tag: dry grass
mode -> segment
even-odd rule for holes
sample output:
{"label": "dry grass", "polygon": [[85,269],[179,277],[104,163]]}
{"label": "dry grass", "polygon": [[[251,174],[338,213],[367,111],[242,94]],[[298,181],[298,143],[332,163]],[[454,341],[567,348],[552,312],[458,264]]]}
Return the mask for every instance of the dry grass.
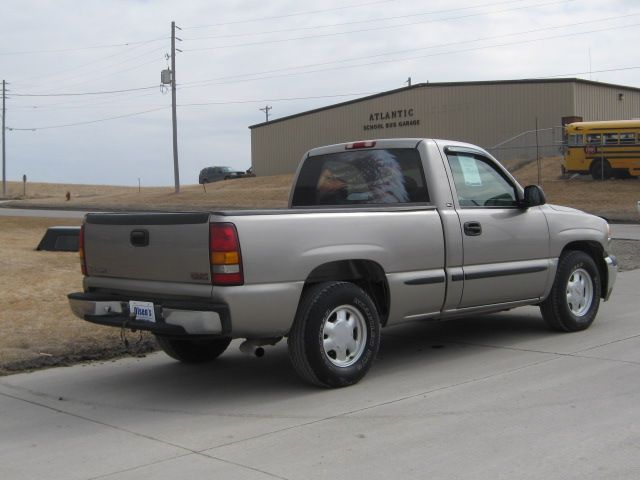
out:
{"label": "dry grass", "polygon": [[[547,158],[542,161],[542,186],[549,202],[576,208],[613,219],[638,221],[640,219],[636,207],[636,202],[640,200],[640,181],[636,179],[612,179],[605,181],[595,181],[590,177],[582,176],[572,179],[564,179],[560,178],[561,157]],[[522,185],[538,183],[536,162],[532,162],[512,172]]]}
{"label": "dry grass", "polygon": [[[10,204],[17,206],[111,210],[211,210],[229,208],[280,208],[286,206],[293,175],[274,176],[247,178],[218,182],[206,185],[206,192],[202,185],[184,185],[179,194],[175,194],[172,187],[145,187],[139,193],[137,188],[95,185],[28,184],[26,197],[21,197],[22,184],[9,181],[9,192],[16,200]],[[549,202],[573,207],[617,220],[638,221],[636,203],[640,198],[640,181],[636,179],[617,180],[613,179],[603,182],[594,181],[589,177],[581,177],[569,180],[560,178],[561,157],[543,159],[542,164],[542,184]],[[514,175],[523,185],[538,183],[536,162],[531,162],[513,171]],[[68,190],[71,194],[71,201],[65,201],[65,194]]]}
{"label": "dry grass", "polygon": [[69,309],[66,296],[70,292],[82,290],[82,280],[77,253],[55,252],[40,252],[34,251],[46,228],[53,225],[78,225],[78,220],[5,217],[0,217],[0,266],[2,273],[0,284],[0,373],[5,373],[15,370],[50,364],[63,364],[69,359],[93,358],[95,353],[122,350],[118,330],[92,325],[74,316]]}
{"label": "dry grass", "polygon": [[[19,206],[56,208],[88,208],[122,210],[133,209],[156,210],[209,210],[227,207],[242,208],[277,208],[286,206],[293,175],[280,175],[280,176],[244,178],[217,182],[205,185],[182,185],[180,194],[175,194],[173,187],[144,187],[139,193],[137,187],[131,187],[50,184],[42,183],[28,185],[26,197],[19,195],[22,191],[22,185],[15,182],[9,182],[10,197],[16,200],[11,204]],[[70,201],[65,200],[66,191],[71,193]]]}

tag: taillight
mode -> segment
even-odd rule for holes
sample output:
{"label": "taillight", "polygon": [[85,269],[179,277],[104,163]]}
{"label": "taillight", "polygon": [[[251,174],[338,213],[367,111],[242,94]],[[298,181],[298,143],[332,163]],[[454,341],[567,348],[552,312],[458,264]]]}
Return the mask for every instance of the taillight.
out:
{"label": "taillight", "polygon": [[82,274],[85,276],[87,275],[85,252],[84,248],[85,244],[85,226],[83,222],[80,231],[78,241],[78,250],[80,259],[81,269]]}
{"label": "taillight", "polygon": [[345,145],[345,150],[360,149],[367,148],[371,148],[375,147],[376,143],[376,141],[358,141],[360,142],[356,142]]}
{"label": "taillight", "polygon": [[229,286],[232,285],[242,285],[244,282],[240,249],[237,231],[235,225],[228,223],[212,223],[210,226],[210,249],[211,277],[212,284]]}

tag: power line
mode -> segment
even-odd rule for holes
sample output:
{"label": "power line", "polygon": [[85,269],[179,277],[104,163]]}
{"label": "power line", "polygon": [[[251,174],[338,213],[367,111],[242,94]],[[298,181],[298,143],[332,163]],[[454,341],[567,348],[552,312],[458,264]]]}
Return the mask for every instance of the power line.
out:
{"label": "power line", "polygon": [[[238,104],[245,104],[269,102],[305,100],[331,98],[375,95],[383,92],[361,92],[355,93],[313,96],[274,98],[247,100],[241,100],[218,102],[207,102],[180,104],[176,105],[181,108],[185,107],[200,106],[220,106]],[[19,128],[15,127],[5,127],[9,131],[35,131],[49,129],[62,128],[85,125],[141,115],[170,108],[168,105],[142,111],[88,121],[57,125],[52,125],[40,127]],[[591,73],[606,73],[631,70],[640,69],[640,66],[629,66],[606,69],[558,74],[535,77],[533,79],[540,79],[564,77],[569,77],[577,75],[583,75]]]}
{"label": "power line", "polygon": [[[110,105],[117,106],[113,101],[120,100],[137,99],[145,97],[153,97],[157,96],[157,92],[141,92],[127,92],[110,96],[106,99],[94,99],[97,100],[101,100],[97,103],[86,103],[86,97],[80,97],[72,98],[65,102],[38,104],[14,104],[13,109],[29,110],[44,109],[51,109],[55,110],[58,106],[61,109],[89,108],[97,106]],[[30,100],[29,97],[23,97],[21,98],[17,98],[14,100]],[[11,96],[7,95],[7,99]]]}
{"label": "power line", "polygon": [[289,101],[332,98],[343,97],[350,97],[368,95],[373,95],[380,92],[360,92],[358,93],[336,94],[328,95],[296,97],[280,98],[273,98],[249,100],[241,100],[217,102],[202,102],[196,103],[178,104],[178,107],[207,106],[220,105],[246,104],[270,102]]}
{"label": "power line", "polygon": [[109,94],[147,90],[157,88],[160,86],[158,85],[154,85],[152,86],[143,87],[135,88],[118,90],[106,91],[90,92],[74,93],[59,93],[37,94],[26,94],[12,93],[12,96],[19,97],[48,97],[71,96],[100,95]]}
{"label": "power line", "polygon": [[[29,86],[29,81],[35,78],[40,79],[40,81],[34,83],[37,84],[45,82],[51,82],[51,79],[72,71],[81,70],[86,67],[106,61],[112,58],[126,56],[130,54],[135,50],[143,46],[143,45],[133,46],[127,53],[118,52],[118,53],[108,55],[73,67],[67,68],[53,72],[49,72],[45,75],[41,74],[19,79],[15,81],[15,82]],[[102,69],[114,67],[159,51],[165,49],[165,47],[161,47],[146,51],[140,55],[123,60],[119,62],[110,64],[100,68]],[[55,80],[59,82],[63,81],[69,78],[73,78],[77,75],[67,75]],[[99,69],[91,69],[88,72],[77,74],[81,76],[90,74],[99,71]]]}
{"label": "power line", "polygon": [[81,51],[99,49],[122,47],[145,44],[168,39],[164,36],[156,38],[140,41],[134,41],[121,43],[97,45],[82,47],[78,47],[55,49],[31,50],[7,52],[0,52],[0,56],[22,55],[52,53],[63,53],[75,51]]}
{"label": "power line", "polygon": [[323,38],[332,37],[357,33],[361,33],[399,28],[430,23],[448,21],[474,17],[491,14],[542,7],[567,3],[572,2],[577,0],[557,0],[555,1],[539,4],[529,5],[522,7],[517,7],[495,11],[470,14],[454,17],[449,17],[437,19],[422,20],[414,22],[382,26],[353,30],[295,37],[290,37],[282,39],[267,40],[237,44],[218,46],[194,48],[183,50],[186,52],[194,52],[225,49],[232,48],[280,43],[318,38]]}
{"label": "power line", "polygon": [[26,128],[20,127],[6,127],[7,130],[12,131],[35,131],[70,127],[98,123],[118,119],[136,116],[170,108],[170,105],[156,108],[143,111],[126,114],[104,118],[89,121],[85,121],[73,123],[43,126]]}
{"label": "power line", "polygon": [[595,73],[603,73],[623,71],[629,70],[640,69],[640,66],[630,66],[628,67],[623,67],[611,69],[596,70],[592,70],[581,72],[577,72],[567,73],[560,75],[550,75],[543,77],[534,77],[536,78],[540,78],[542,79],[547,78],[568,77],[578,75],[583,75]]}
{"label": "power line", "polygon": [[136,70],[151,64],[157,63],[165,58],[162,56],[136,65],[121,69],[113,71],[107,70],[105,74],[105,72],[101,73],[99,77],[95,76],[91,77],[76,83],[68,84],[67,87],[75,87],[87,84],[95,81],[96,80],[102,80],[119,74]]}
{"label": "power line", "polygon": [[[495,2],[478,5],[431,11],[397,16],[383,17],[379,17],[371,19],[345,22],[331,24],[292,28],[257,32],[253,32],[234,34],[215,35],[196,37],[185,37],[184,40],[192,41],[208,39],[229,38],[247,36],[253,36],[277,33],[285,33],[297,31],[314,30],[321,28],[330,28],[350,25],[370,23],[431,15],[467,10],[506,4],[521,3],[528,0],[510,0],[506,1]],[[439,21],[449,19],[436,19]],[[485,13],[480,13],[476,15],[481,15]]]}
{"label": "power line", "polygon": [[[451,42],[411,49],[389,52],[366,56],[312,64],[305,64],[291,67],[272,70],[238,75],[220,77],[185,83],[180,88],[193,88],[213,84],[225,84],[234,82],[225,82],[213,83],[220,80],[248,81],[301,75],[340,68],[351,68],[366,65],[372,65],[373,63],[340,66],[326,69],[319,69],[303,72],[294,72],[280,75],[247,79],[243,77],[282,72],[298,69],[318,67],[339,64],[347,62],[358,61],[424,50],[447,47],[503,38],[575,26],[584,25],[640,15],[639,12],[630,14],[610,17],[594,20],[553,26],[506,34],[483,37],[455,42]],[[554,36],[530,40],[518,41],[510,43],[477,47],[469,49],[445,52],[444,54],[459,53],[487,48],[499,47],[556,38],[559,36]],[[603,29],[559,35],[562,37],[592,33],[619,28],[615,26]],[[391,59],[374,63],[386,63],[426,57],[411,57],[406,59]],[[444,53],[436,53],[427,56],[438,56]],[[627,28],[625,25],[620,28]]]}
{"label": "power line", "polygon": [[[631,28],[640,24],[617,26],[545,37],[511,42],[436,53],[426,55],[396,59],[391,59],[353,65],[343,65],[339,67],[335,67],[270,76],[266,76],[244,80],[240,79],[235,81],[252,81],[300,75],[345,68],[352,68],[387,63],[397,62],[472,51],[537,42],[547,40],[594,33],[615,29]],[[159,86],[151,86],[137,88],[107,91],[74,93],[26,94],[12,93],[11,97],[43,97],[76,96],[112,94],[141,91],[157,88]],[[456,42],[421,48],[426,49],[467,43],[526,33],[532,33],[550,29],[562,28],[565,26],[556,26],[528,31],[483,38],[467,41]],[[180,88],[191,88],[213,84],[216,80],[230,78],[228,77],[217,78],[184,84]],[[293,67],[286,69],[303,68],[332,64],[336,62],[327,62],[323,64],[312,64],[300,67]],[[360,60],[368,58],[375,58],[385,53],[372,56],[359,58],[354,60]],[[575,23],[570,25],[593,23],[594,21]],[[234,82],[218,82],[217,84],[236,83]],[[626,16],[636,16],[640,13],[635,13]],[[601,19],[597,22],[601,22],[607,19]],[[339,62],[352,61],[350,60],[343,60]],[[619,17],[608,17],[612,19]],[[258,73],[250,75],[263,74]],[[236,78],[240,76],[232,76]]]}
{"label": "power line", "polygon": [[332,11],[336,11],[374,5],[378,4],[395,2],[397,0],[379,0],[377,1],[359,4],[326,9],[301,12],[275,16],[260,17],[246,20],[242,20],[212,24],[187,27],[181,28],[184,30],[211,28],[221,26],[235,25],[240,24],[256,22],[260,21],[287,18],[298,16],[303,16],[318,13],[323,13]]}
{"label": "power line", "polygon": [[[315,99],[335,98],[342,97],[353,97],[377,94],[379,92],[359,92],[353,93],[296,97],[274,98],[248,100],[215,101],[191,103],[177,104],[179,108],[185,107],[204,106],[245,104],[271,102],[304,100]],[[44,109],[49,110],[81,109],[88,108],[94,108],[102,106],[113,107],[132,106],[130,105],[118,105],[111,102],[103,102],[98,104],[76,105],[58,107],[45,105],[43,106],[25,106],[13,107],[13,109],[30,110]],[[158,105],[149,105],[148,108],[159,108],[164,106]],[[145,108],[145,106],[138,106],[141,108]]]}

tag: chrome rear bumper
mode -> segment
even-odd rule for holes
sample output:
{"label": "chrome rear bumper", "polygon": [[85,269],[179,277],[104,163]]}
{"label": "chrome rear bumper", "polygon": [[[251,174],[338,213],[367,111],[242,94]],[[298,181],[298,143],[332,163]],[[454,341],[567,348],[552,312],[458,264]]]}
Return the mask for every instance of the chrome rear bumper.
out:
{"label": "chrome rear bumper", "polygon": [[184,301],[170,301],[159,299],[135,297],[135,300],[153,301],[156,321],[139,320],[129,310],[129,298],[120,298],[89,293],[78,292],[68,295],[69,302],[71,309],[75,315],[84,320],[103,325],[132,329],[145,330],[161,335],[181,336],[186,335],[229,335],[231,330],[228,309],[227,305]]}

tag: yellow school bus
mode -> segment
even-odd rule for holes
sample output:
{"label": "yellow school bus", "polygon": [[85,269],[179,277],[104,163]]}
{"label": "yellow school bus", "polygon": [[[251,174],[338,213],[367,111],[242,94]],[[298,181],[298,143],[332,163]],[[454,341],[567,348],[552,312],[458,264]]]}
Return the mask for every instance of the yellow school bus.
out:
{"label": "yellow school bus", "polygon": [[567,143],[564,157],[563,172],[574,173],[591,174],[594,179],[607,179],[613,176],[619,177],[640,176],[640,120],[622,120],[618,121],[600,121],[571,123],[565,126],[565,132]]}

